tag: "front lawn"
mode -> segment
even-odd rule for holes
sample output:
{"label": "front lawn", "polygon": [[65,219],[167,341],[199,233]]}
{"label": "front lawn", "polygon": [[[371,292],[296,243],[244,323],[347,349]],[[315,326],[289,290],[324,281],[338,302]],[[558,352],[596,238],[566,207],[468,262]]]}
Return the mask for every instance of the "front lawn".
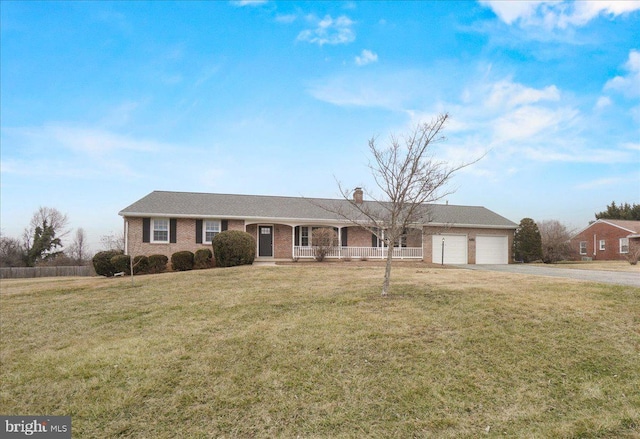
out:
{"label": "front lawn", "polygon": [[313,263],[282,266],[217,269],[136,277],[134,287],[128,278],[88,278],[33,280],[2,280],[0,302],[0,414],[71,415],[74,437],[91,438],[136,437],[160,438],[257,437],[428,437],[609,438],[640,437],[640,289],[520,275],[432,267],[416,263],[394,265],[391,297],[379,297],[384,268],[378,264]]}

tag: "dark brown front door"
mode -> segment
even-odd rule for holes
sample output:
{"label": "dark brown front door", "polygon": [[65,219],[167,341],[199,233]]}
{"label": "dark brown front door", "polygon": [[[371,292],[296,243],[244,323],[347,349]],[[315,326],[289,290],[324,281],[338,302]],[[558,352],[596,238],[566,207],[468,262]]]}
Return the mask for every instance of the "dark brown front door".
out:
{"label": "dark brown front door", "polygon": [[273,257],[273,226],[258,226],[259,238],[259,257]]}

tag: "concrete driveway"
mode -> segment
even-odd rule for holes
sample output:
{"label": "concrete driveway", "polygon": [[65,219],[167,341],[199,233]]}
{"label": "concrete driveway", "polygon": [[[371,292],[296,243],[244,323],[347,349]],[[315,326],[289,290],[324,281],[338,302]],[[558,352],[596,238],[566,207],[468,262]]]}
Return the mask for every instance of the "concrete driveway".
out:
{"label": "concrete driveway", "polygon": [[509,273],[515,273],[542,276],[557,277],[611,284],[640,287],[640,273],[590,270],[547,267],[537,265],[535,266],[524,264],[510,264],[508,265],[459,265],[460,268],[475,270],[494,271]]}

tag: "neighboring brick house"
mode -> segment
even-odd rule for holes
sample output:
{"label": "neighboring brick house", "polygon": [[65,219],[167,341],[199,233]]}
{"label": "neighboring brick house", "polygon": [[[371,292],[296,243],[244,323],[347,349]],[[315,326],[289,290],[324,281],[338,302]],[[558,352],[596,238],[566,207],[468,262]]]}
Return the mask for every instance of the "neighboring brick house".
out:
{"label": "neighboring brick house", "polygon": [[580,231],[570,240],[572,248],[579,259],[606,260],[624,260],[631,254],[640,248],[640,221],[636,221],[601,219],[592,223],[588,226]]}
{"label": "neighboring brick house", "polygon": [[[127,254],[140,255],[163,254],[169,257],[177,251],[186,250],[194,252],[198,249],[210,247],[213,235],[226,230],[240,230],[248,232],[256,239],[256,260],[285,260],[313,258],[311,235],[315,227],[333,227],[337,231],[339,244],[327,257],[331,258],[380,259],[386,257],[388,249],[369,231],[324,208],[329,205],[348,209],[352,207],[350,201],[312,198],[154,191],[119,212],[125,223],[125,245]],[[427,262],[451,264],[508,264],[512,259],[513,237],[517,224],[483,207],[471,206],[439,205],[425,205],[431,220],[424,224],[417,224],[407,232],[393,250],[393,258],[423,260]],[[356,190],[353,195],[356,202],[374,203],[362,200],[362,190]]]}

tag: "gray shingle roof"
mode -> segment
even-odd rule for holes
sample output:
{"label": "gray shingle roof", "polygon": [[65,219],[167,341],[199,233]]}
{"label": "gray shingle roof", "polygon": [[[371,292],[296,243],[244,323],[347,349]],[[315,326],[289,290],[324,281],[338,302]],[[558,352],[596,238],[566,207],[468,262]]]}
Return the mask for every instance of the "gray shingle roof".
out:
{"label": "gray shingle roof", "polygon": [[[350,203],[345,200],[312,198],[271,196],[203,193],[154,191],[119,212],[120,216],[129,217],[163,216],[172,217],[210,218],[239,219],[333,221],[345,221],[338,214],[327,211],[323,206],[329,206],[333,208],[350,209]],[[508,228],[517,228],[516,224],[484,207],[433,204],[428,206],[432,223],[465,226]],[[364,203],[374,203],[369,200]]]}

